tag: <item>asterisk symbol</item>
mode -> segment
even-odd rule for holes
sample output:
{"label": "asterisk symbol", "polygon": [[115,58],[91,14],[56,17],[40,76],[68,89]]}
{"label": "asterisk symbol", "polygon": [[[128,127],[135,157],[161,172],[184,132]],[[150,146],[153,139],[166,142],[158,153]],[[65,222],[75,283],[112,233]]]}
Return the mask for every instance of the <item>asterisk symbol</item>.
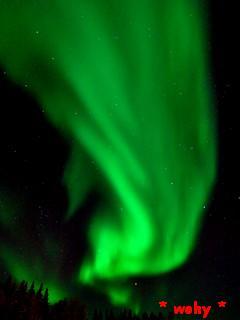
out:
{"label": "asterisk symbol", "polygon": [[225,308],[225,307],[227,303],[226,301],[220,301],[218,302],[219,308]]}
{"label": "asterisk symbol", "polygon": [[161,308],[166,308],[167,304],[167,302],[165,301],[160,301],[159,304]]}

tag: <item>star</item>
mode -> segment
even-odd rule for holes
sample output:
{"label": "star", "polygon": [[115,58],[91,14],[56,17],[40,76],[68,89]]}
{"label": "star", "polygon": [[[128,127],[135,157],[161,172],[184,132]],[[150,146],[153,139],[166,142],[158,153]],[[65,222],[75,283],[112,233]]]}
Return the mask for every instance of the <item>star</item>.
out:
{"label": "star", "polygon": [[165,301],[160,301],[159,304],[161,308],[166,308],[167,304],[167,302]]}
{"label": "star", "polygon": [[226,301],[220,301],[218,302],[219,308],[225,308],[225,307],[227,303]]}

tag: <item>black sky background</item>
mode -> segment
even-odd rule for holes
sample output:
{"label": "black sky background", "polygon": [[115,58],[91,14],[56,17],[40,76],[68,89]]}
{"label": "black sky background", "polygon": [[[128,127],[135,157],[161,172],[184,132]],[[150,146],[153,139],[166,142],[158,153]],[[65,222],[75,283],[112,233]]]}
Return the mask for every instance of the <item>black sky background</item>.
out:
{"label": "black sky background", "polygon": [[[196,249],[188,263],[182,268],[160,280],[170,283],[169,299],[178,298],[181,292],[191,291],[192,298],[197,298],[197,293],[201,299],[225,298],[230,301],[231,312],[228,314],[237,316],[228,320],[238,319],[236,311],[240,303],[240,283],[239,279],[240,265],[240,186],[239,175],[240,167],[239,142],[240,132],[239,101],[235,100],[234,87],[234,76],[236,68],[235,49],[237,41],[236,33],[233,2],[221,0],[212,0],[209,5],[210,9],[209,14],[211,33],[209,48],[212,65],[212,86],[215,91],[217,115],[219,152],[218,163],[218,175],[215,188],[209,205]],[[44,230],[55,235],[59,240],[64,239],[63,248],[63,264],[61,268],[64,277],[70,276],[75,270],[76,263],[82,258],[80,252],[85,249],[85,239],[84,232],[90,214],[94,206],[99,201],[96,191],[92,193],[77,218],[63,227],[61,222],[67,207],[67,198],[65,190],[61,182],[65,164],[68,156],[68,146],[59,134],[47,121],[38,104],[26,91],[12,83],[2,67],[0,71],[0,192],[4,188],[11,190],[20,198],[26,209],[26,231],[33,248],[41,249],[38,236],[41,231],[40,223]],[[146,302],[146,306],[150,309],[153,299],[157,299],[156,283],[156,279],[133,279],[133,282],[138,281],[140,286],[136,289]],[[0,241],[5,241],[6,236],[0,226]],[[81,225],[82,233],[75,229],[76,224]],[[178,290],[178,294],[174,297],[174,290]],[[0,263],[0,269],[3,275],[3,270]],[[94,293],[92,300],[97,299]],[[25,204],[27,193],[27,205]]]}

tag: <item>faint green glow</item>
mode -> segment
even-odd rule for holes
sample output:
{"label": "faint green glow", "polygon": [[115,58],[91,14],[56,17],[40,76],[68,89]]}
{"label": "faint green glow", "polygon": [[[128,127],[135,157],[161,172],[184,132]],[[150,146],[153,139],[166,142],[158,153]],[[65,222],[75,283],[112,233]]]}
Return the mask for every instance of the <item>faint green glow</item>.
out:
{"label": "faint green glow", "polygon": [[7,246],[0,245],[1,258],[5,264],[11,274],[15,277],[17,281],[21,282],[23,279],[29,283],[27,284],[35,283],[35,289],[39,288],[40,284],[44,282],[44,287],[49,289],[49,303],[53,304],[64,298],[68,295],[61,284],[57,282],[55,278],[54,271],[50,273],[49,270],[44,272],[45,266],[43,267],[40,260],[35,253],[35,256],[30,254],[28,259],[25,255],[21,255]]}
{"label": "faint green glow", "polygon": [[[215,176],[216,157],[215,128],[212,97],[209,82],[209,69],[206,45],[207,41],[207,31],[200,1],[184,0],[126,0],[118,1],[57,0],[49,2],[18,1],[0,1],[0,60],[12,78],[18,83],[26,86],[39,101],[49,121],[60,130],[72,146],[72,150],[64,177],[69,196],[69,208],[65,219],[71,219],[92,188],[98,189],[103,201],[91,219],[88,232],[89,252],[80,266],[77,281],[96,287],[108,294],[114,304],[128,304],[132,298],[130,289],[127,285],[119,290],[119,283],[132,276],[158,275],[177,268],[185,262],[194,248],[203,213]],[[22,272],[22,277],[32,272],[28,265],[28,272]],[[13,273],[19,273],[9,264]]]}
{"label": "faint green glow", "polygon": [[14,219],[16,215],[16,212],[20,210],[16,207],[20,205],[18,204],[17,206],[17,197],[12,195],[9,190],[6,193],[6,190],[2,190],[2,188],[0,188],[0,223],[1,227],[5,229],[9,229],[9,227],[15,224],[16,224],[16,220]]}

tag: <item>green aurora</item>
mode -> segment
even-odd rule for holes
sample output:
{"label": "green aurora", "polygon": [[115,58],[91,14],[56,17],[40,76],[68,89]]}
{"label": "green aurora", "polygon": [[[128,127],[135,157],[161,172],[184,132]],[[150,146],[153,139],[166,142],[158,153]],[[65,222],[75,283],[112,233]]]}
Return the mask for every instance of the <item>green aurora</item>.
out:
{"label": "green aurora", "polygon": [[[78,267],[78,273],[72,282],[93,287],[107,295],[114,305],[130,305],[133,299],[131,289],[127,284],[127,279],[136,276],[150,276],[163,274],[177,268],[185,263],[195,246],[203,215],[215,179],[216,163],[216,145],[213,100],[210,83],[210,69],[207,49],[208,29],[202,1],[182,0],[56,0],[51,1],[15,0],[0,0],[0,62],[11,79],[31,93],[40,104],[49,122],[67,139],[72,150],[64,174],[64,181],[68,193],[69,205],[64,221],[70,221],[93,188],[99,190],[102,201],[92,216],[87,234],[89,246],[85,257]],[[29,251],[26,243],[29,259],[23,262],[12,248],[0,243],[0,258],[7,269],[19,280],[42,282],[50,288],[50,301],[54,302],[71,294],[71,289],[66,289],[54,263],[46,265],[36,253]],[[6,203],[0,210],[0,223],[10,230],[13,226],[7,214],[12,214],[11,202],[6,195]],[[47,247],[50,262],[53,249]]]}

